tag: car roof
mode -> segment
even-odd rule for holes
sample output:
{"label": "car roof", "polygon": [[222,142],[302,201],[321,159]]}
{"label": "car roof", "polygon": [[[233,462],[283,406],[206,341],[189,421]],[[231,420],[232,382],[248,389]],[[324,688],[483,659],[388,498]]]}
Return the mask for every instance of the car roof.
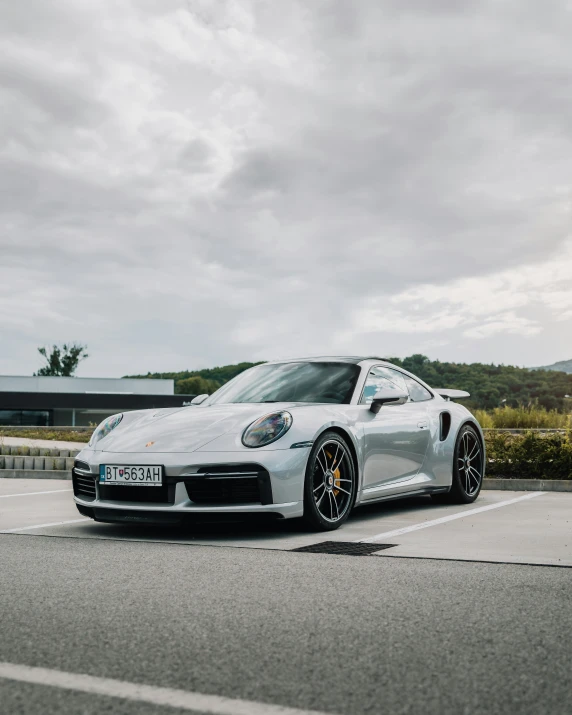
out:
{"label": "car roof", "polygon": [[344,362],[356,364],[372,360],[373,361],[391,364],[387,359],[374,356],[314,356],[310,357],[286,358],[287,359],[269,361],[265,364],[279,364],[293,362]]}

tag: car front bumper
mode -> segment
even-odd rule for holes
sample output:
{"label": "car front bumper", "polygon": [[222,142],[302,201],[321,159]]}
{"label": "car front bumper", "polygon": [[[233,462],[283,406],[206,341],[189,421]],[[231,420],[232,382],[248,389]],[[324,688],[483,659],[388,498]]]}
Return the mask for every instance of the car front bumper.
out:
{"label": "car front bumper", "polygon": [[[99,521],[154,522],[176,523],[189,516],[257,514],[290,518],[303,516],[303,489],[306,466],[310,448],[305,448],[239,452],[154,453],[152,457],[147,453],[110,453],[87,448],[77,455],[73,474],[74,488],[74,500],[80,512]],[[135,465],[164,466],[165,497],[153,502],[155,487],[127,486],[104,486],[99,484],[99,467],[103,464]],[[258,468],[261,498],[253,498],[237,496],[235,487],[242,477],[227,473],[223,480],[215,473],[235,469],[244,475],[243,464]],[[77,485],[89,484],[93,483],[87,491]],[[195,501],[191,498],[195,493],[203,495]],[[119,489],[122,493],[119,499],[114,491]],[[142,501],[142,488],[148,493]],[[191,483],[199,488],[194,491],[190,487]],[[225,493],[231,494],[231,498],[225,500]],[[224,485],[231,485],[224,493]]]}

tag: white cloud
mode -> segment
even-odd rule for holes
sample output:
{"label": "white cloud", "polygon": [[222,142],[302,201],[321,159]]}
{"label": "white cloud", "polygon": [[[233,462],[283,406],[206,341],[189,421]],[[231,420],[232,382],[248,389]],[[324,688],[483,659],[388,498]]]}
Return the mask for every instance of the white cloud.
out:
{"label": "white cloud", "polygon": [[[420,306],[416,306],[411,312],[407,312],[399,310],[387,310],[383,307],[376,309],[372,308],[357,312],[355,316],[356,331],[370,332],[421,333],[432,333],[455,328],[463,322],[462,317],[446,311],[436,313],[424,314]],[[382,305],[385,299],[381,299]]]}
{"label": "white cloud", "polygon": [[465,337],[480,339],[489,338],[500,333],[519,334],[525,336],[532,336],[538,334],[542,330],[541,326],[525,318],[516,316],[513,312],[498,314],[495,320],[484,322],[462,332]]}
{"label": "white cloud", "polygon": [[366,306],[357,308],[354,315],[354,332],[437,333],[463,327],[462,334],[468,338],[488,338],[500,333],[532,336],[542,332],[542,325],[520,313],[539,307],[549,308],[551,320],[566,320],[570,317],[572,302],[572,242],[567,242],[554,258],[531,265],[526,265],[480,277],[456,279],[439,285],[424,284],[391,296],[382,295],[377,298],[368,300]]}

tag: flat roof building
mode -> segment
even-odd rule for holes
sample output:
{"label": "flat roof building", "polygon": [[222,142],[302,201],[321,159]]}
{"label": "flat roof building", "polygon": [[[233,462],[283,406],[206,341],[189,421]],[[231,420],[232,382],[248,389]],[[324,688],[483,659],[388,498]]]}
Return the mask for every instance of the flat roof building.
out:
{"label": "flat roof building", "polygon": [[174,380],[168,379],[99,378],[36,376],[0,376],[0,425],[45,426],[84,426],[97,425],[106,417],[114,413],[137,409],[186,406],[195,395],[174,395]]}

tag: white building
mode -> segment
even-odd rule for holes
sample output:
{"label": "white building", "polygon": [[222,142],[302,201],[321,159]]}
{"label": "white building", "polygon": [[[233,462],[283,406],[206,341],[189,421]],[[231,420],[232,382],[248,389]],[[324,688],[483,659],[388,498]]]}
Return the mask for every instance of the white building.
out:
{"label": "white building", "polygon": [[135,409],[185,406],[195,395],[174,395],[174,381],[170,379],[96,378],[21,376],[0,376],[0,425],[87,426],[97,424],[109,414]]}

